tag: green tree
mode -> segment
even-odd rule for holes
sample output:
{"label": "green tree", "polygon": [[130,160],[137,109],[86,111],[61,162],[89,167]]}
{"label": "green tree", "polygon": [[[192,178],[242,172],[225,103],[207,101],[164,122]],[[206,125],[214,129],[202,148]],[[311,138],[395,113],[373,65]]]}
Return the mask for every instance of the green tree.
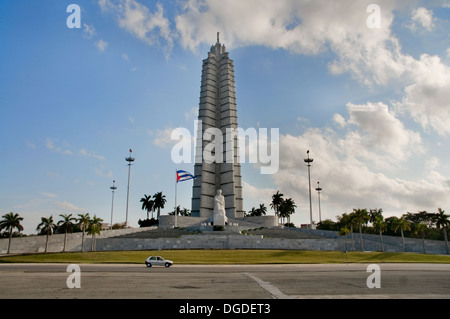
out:
{"label": "green tree", "polygon": [[154,201],[152,200],[152,196],[147,196],[145,193],[144,196],[140,201],[142,204],[142,210],[146,210],[147,212],[147,221],[149,218],[149,213],[151,210],[152,214],[152,218],[153,218],[154,206]]}
{"label": "green tree", "polygon": [[72,217],[72,214],[60,214],[59,216],[63,218],[62,220],[58,221],[57,225],[62,229],[63,229],[65,234],[64,239],[63,253],[64,252],[66,251],[67,234],[69,233],[72,233],[74,225],[75,221],[76,223],[76,218]]}
{"label": "green tree", "polygon": [[160,212],[161,208],[164,208],[166,201],[167,203],[166,196],[161,192],[157,192],[153,197],[154,202],[153,207],[158,210],[157,216],[157,220],[161,219],[160,218]]}
{"label": "green tree", "polygon": [[404,215],[400,218],[394,218],[394,224],[395,232],[397,232],[400,228],[402,239],[403,250],[405,253],[406,249],[404,235],[404,231],[411,230],[411,225],[409,221],[407,220],[406,219]]}
{"label": "green tree", "polygon": [[77,220],[78,225],[82,231],[82,244],[81,251],[83,252],[85,251],[84,244],[85,233],[89,226],[90,220],[89,212],[84,214],[78,214],[79,218]]}
{"label": "green tree", "polygon": [[92,235],[91,246],[91,251],[95,251],[96,242],[96,238],[95,236],[100,234],[102,222],[103,222],[103,219],[96,217],[96,215],[94,215],[92,219],[89,220],[88,233],[88,235]]}
{"label": "green tree", "polygon": [[48,240],[50,235],[52,235],[57,226],[54,222],[53,218],[52,214],[49,218],[43,217],[41,217],[41,224],[40,222],[35,230],[39,230],[41,234],[46,234],[45,252],[47,252],[48,248]]}
{"label": "green tree", "polygon": [[382,215],[376,215],[374,218],[374,220],[372,222],[375,229],[379,231],[381,252],[384,252],[384,248],[382,234],[387,228],[387,225],[385,221],[384,220]]}
{"label": "green tree", "polygon": [[255,207],[251,207],[253,208],[247,213],[247,216],[254,217],[252,216],[256,216],[257,212],[256,208]]}
{"label": "green tree", "polygon": [[416,224],[414,224],[414,234],[418,236],[421,236],[422,240],[423,247],[423,251],[424,255],[426,253],[425,246],[425,236],[428,229],[427,225],[423,222]]}
{"label": "green tree", "polygon": [[450,224],[450,220],[449,219],[450,215],[445,214],[445,211],[440,208],[438,208],[438,212],[436,215],[437,217],[436,226],[438,229],[442,229],[444,236],[446,252],[447,256],[449,254],[448,241],[447,231]]}
{"label": "green tree", "polygon": [[355,219],[355,215],[354,213],[350,213],[350,214],[345,213],[340,216],[337,216],[338,221],[338,225],[337,226],[339,229],[344,227],[349,228],[351,234],[352,250],[353,251],[355,250],[354,245],[353,229],[356,224]]}
{"label": "green tree", "polygon": [[277,192],[277,193],[272,196],[272,201],[270,204],[271,208],[275,211],[275,217],[276,215],[279,219],[280,212],[279,211],[280,206],[282,203],[284,194],[283,194],[278,191]]}
{"label": "green tree", "polygon": [[267,208],[263,202],[261,205],[260,203],[258,210],[257,208],[259,216],[265,216],[267,212]]}
{"label": "green tree", "polygon": [[23,220],[23,217],[21,217],[16,213],[11,212],[2,216],[3,219],[0,222],[0,230],[7,229],[9,233],[9,239],[8,243],[7,254],[11,253],[10,252],[10,247],[14,228],[15,230],[16,228],[19,232],[23,230],[23,226],[19,223]]}
{"label": "green tree", "polygon": [[334,231],[337,230],[337,223],[336,223],[330,219],[326,219],[321,221],[317,224],[317,229],[324,230],[330,230]]}
{"label": "green tree", "polygon": [[369,220],[369,215],[366,209],[355,209],[353,210],[354,216],[354,220],[357,224],[359,227],[360,237],[361,247],[361,251],[364,251],[364,248],[362,234],[362,225],[367,223]]}
{"label": "green tree", "polygon": [[369,222],[373,224],[379,216],[380,217],[383,219],[383,214],[382,216],[383,210],[381,209],[370,209],[369,214]]}
{"label": "green tree", "polygon": [[282,223],[284,223],[284,219],[286,218],[288,219],[287,223],[290,223],[290,216],[295,213],[295,208],[297,207],[295,204],[294,200],[292,198],[288,198],[284,200],[283,200],[280,206],[279,207],[279,217],[283,218],[282,219]]}
{"label": "green tree", "polygon": [[252,207],[252,209],[248,212],[247,216],[253,216],[251,217],[258,216],[262,216],[266,215],[267,209],[264,204],[260,204],[259,207],[259,208]]}
{"label": "green tree", "polygon": [[346,227],[342,227],[339,232],[339,236],[344,236],[345,248],[346,253],[347,251],[347,236],[350,232],[350,229]]}

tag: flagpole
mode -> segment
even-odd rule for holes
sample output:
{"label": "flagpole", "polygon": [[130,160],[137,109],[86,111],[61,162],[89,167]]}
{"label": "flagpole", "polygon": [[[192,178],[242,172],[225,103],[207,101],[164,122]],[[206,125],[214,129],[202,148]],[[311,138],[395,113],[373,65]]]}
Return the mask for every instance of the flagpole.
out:
{"label": "flagpole", "polygon": [[[176,229],[177,225],[177,192],[178,178],[176,179],[175,192],[175,208],[174,213],[175,217],[174,226]],[[178,176],[177,173],[177,169],[176,172],[176,176]]]}

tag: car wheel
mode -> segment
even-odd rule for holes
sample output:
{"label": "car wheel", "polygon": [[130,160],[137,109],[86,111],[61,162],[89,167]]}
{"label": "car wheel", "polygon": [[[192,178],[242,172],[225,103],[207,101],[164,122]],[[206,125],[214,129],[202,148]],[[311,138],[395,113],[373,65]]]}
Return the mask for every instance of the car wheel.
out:
{"label": "car wheel", "polygon": [[171,266],[171,264],[169,263],[165,263],[165,267],[167,268]]}
{"label": "car wheel", "polygon": [[150,263],[148,263],[146,264],[149,269],[152,265],[151,263]]}

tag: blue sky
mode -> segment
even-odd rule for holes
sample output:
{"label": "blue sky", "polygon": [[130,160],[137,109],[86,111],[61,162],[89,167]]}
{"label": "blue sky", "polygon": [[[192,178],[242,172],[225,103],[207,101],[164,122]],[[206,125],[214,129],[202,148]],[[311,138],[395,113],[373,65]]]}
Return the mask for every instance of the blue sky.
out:
{"label": "blue sky", "polygon": [[[383,208],[385,217],[423,210],[450,209],[450,170],[449,159],[450,109],[450,2],[446,1],[279,1],[233,0],[139,1],[135,0],[25,1],[1,1],[0,38],[3,44],[0,53],[0,162],[0,213],[15,212],[24,217],[25,233],[33,233],[42,216],[88,212],[110,221],[112,180],[118,186],[114,206],[114,222],[125,221],[127,167],[125,159],[131,147],[136,160],[132,168],[129,222],[137,227],[137,220],[146,216],[139,204],[140,197],[162,191],[168,199],[163,215],[173,209],[175,190],[174,177],[176,168],[193,171],[193,164],[174,165],[170,155],[173,144],[169,135],[176,127],[186,127],[193,133],[199,99],[202,62],[219,32],[235,64],[238,115],[240,128],[280,128],[280,170],[274,175],[262,175],[253,164],[243,164],[244,208],[248,210],[262,202],[269,206],[271,195],[279,190],[298,205],[293,221],[296,225],[309,222],[307,171],[303,161],[309,148],[314,161],[311,173],[313,187],[319,179],[322,187],[322,218],[331,218],[355,208]],[[81,28],[68,29],[66,8],[73,2],[81,7]],[[370,29],[365,22],[370,15],[366,9],[373,2],[380,7],[380,28]],[[191,181],[178,186],[178,203],[190,209]],[[317,197],[313,192],[313,219],[318,222]]]}

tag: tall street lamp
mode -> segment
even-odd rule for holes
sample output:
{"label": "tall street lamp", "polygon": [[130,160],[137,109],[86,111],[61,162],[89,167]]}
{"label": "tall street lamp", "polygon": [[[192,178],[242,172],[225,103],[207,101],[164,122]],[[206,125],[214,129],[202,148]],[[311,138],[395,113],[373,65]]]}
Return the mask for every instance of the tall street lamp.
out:
{"label": "tall street lamp", "polygon": [[311,189],[310,170],[311,164],[313,161],[313,159],[309,157],[309,149],[307,152],[307,158],[303,161],[307,164],[308,170],[309,188],[309,194],[310,212],[310,229],[313,229],[312,212],[311,193]]}
{"label": "tall street lamp", "polygon": [[130,172],[132,163],[136,160],[131,156],[132,150],[131,148],[130,150],[130,156],[126,158],[126,160],[128,163],[129,168],[128,173],[128,179],[127,196],[126,213],[125,229],[128,225],[128,215],[129,197],[130,177]]}
{"label": "tall street lamp", "polygon": [[320,192],[322,191],[322,187],[321,189],[320,185],[318,180],[317,185],[316,191],[318,192],[318,196],[319,210],[319,222],[321,222],[321,211],[320,196]]}
{"label": "tall street lamp", "polygon": [[114,193],[117,188],[115,185],[115,180],[113,180],[113,186],[110,187],[110,188],[112,191],[112,200],[111,213],[111,217],[110,230],[112,230],[113,222],[113,211],[114,197]]}

